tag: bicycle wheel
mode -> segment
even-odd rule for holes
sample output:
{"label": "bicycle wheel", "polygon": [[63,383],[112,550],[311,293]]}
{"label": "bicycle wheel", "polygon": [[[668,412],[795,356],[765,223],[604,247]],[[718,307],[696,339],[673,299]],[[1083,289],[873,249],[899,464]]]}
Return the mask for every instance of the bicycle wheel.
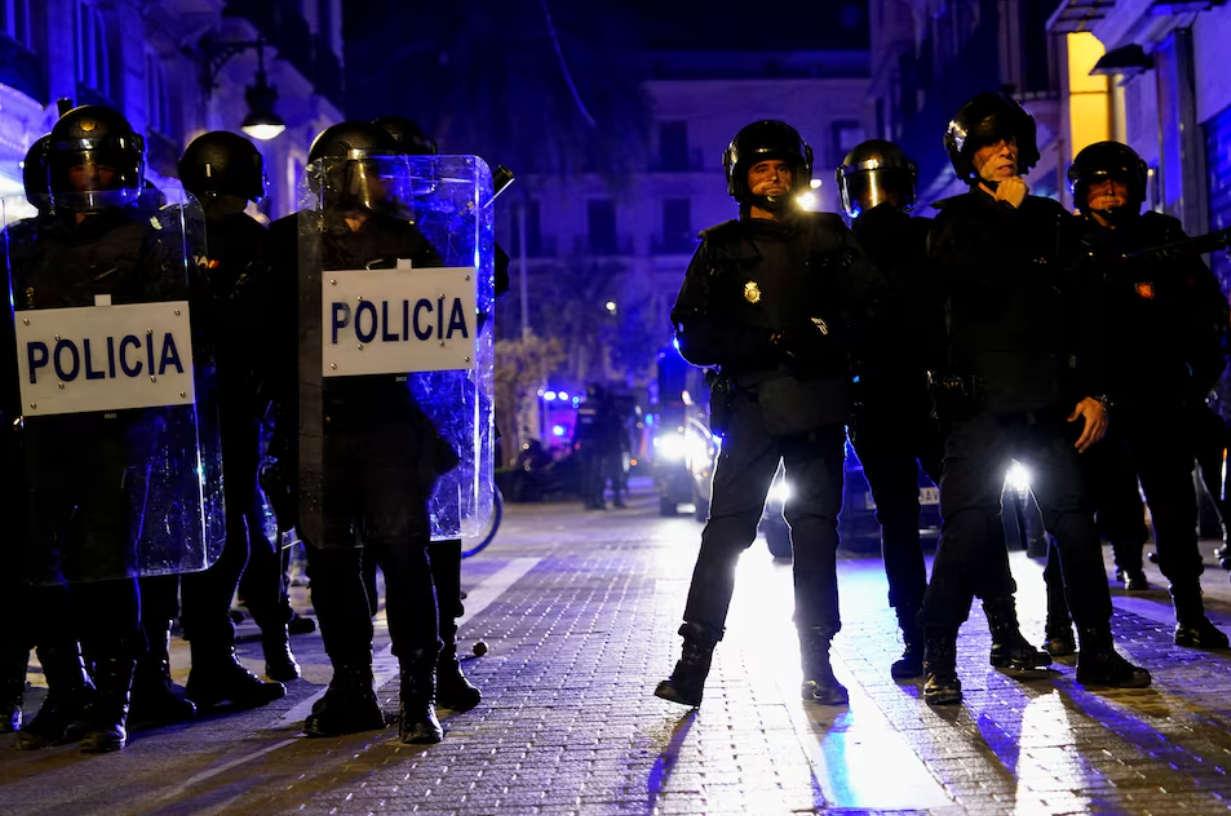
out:
{"label": "bicycle wheel", "polygon": [[[479,537],[464,542],[463,547],[462,557],[466,558],[476,555],[488,546],[495,537],[502,521],[503,509],[503,495],[497,487],[493,492],[493,514],[486,529]],[[473,541],[474,546],[465,549],[465,546]]]}

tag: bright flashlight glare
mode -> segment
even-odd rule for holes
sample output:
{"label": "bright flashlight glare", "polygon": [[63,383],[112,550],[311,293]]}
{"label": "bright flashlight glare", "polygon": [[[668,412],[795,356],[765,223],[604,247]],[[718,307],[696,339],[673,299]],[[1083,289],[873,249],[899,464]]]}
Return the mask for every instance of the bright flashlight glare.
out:
{"label": "bright flashlight glare", "polygon": [[797,197],[797,201],[804,210],[811,211],[815,211],[818,205],[817,196],[813,193],[811,191],[802,193]]}
{"label": "bright flashlight glare", "polygon": [[1018,462],[1013,462],[1008,470],[1006,477],[1006,482],[1010,488],[1019,492],[1025,492],[1030,489],[1031,475],[1029,471]]}
{"label": "bright flashlight glare", "polygon": [[789,484],[786,480],[782,480],[775,483],[771,488],[771,495],[772,501],[783,506],[790,499],[792,491]]}
{"label": "bright flashlight glare", "polygon": [[822,179],[810,179],[810,185],[811,189],[819,189],[822,185]]}
{"label": "bright flashlight glare", "polygon": [[557,399],[557,394],[553,391],[547,391],[542,397],[547,401],[553,401]]}
{"label": "bright flashlight glare", "polygon": [[613,313],[617,310],[617,304],[613,301],[608,301],[605,305],[606,310]]}

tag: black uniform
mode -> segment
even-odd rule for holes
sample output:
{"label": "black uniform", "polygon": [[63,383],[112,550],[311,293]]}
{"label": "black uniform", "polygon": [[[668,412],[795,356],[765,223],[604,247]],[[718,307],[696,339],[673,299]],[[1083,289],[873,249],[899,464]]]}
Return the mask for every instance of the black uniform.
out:
{"label": "black uniform", "polygon": [[889,589],[889,602],[912,626],[926,588],[926,573],[919,535],[920,506],[917,482],[919,468],[939,485],[944,446],[928,389],[928,350],[935,350],[940,341],[938,321],[928,319],[937,311],[927,306],[930,297],[925,241],[931,220],[909,215],[885,203],[854,219],[851,229],[889,285],[875,321],[855,359],[857,412],[851,427],[851,438],[871,488],[882,530],[882,552]]}
{"label": "black uniform", "polygon": [[781,461],[794,491],[783,512],[791,528],[796,608],[795,617],[805,655],[805,695],[820,702],[841,703],[847,695],[829,670],[828,645],[840,628],[836,566],[839,515],[843,493],[845,430],[850,398],[849,327],[863,318],[862,308],[873,296],[875,273],[842,220],[833,214],[794,213],[782,221],[749,218],[725,223],[702,233],[702,243],[688,269],[672,313],[681,355],[692,364],[720,367],[711,398],[711,424],[723,441],[714,474],[710,510],[684,613],[685,654],[671,679],[660,684],[657,695],[696,706],[709,661],[698,676],[689,649],[720,641],[734,587],[735,566],[741,553],[754,542],[770,484]]}
{"label": "black uniform", "polygon": [[[35,584],[25,616],[36,622],[35,637],[52,691],[39,714],[22,734],[22,747],[37,748],[63,737],[74,707],[79,711],[88,684],[76,642],[79,638],[92,663],[99,690],[96,703],[99,736],[85,744],[88,750],[114,750],[124,745],[129,692],[136,660],[145,650],[136,577],[92,580],[100,576],[133,576],[138,565],[131,545],[135,529],[147,512],[152,519],[160,512],[145,503],[175,502],[176,484],[162,479],[153,455],[165,444],[163,437],[181,430],[180,422],[192,422],[193,406],[45,416],[24,423],[19,440],[31,499],[29,541],[24,557],[25,574]],[[136,207],[102,209],[76,224],[71,213],[41,224],[37,240],[9,256],[12,289],[24,295],[14,306],[19,320],[23,310],[93,306],[97,295],[109,295],[115,305],[187,298],[183,275],[163,263],[166,256],[144,211]],[[8,353],[0,361],[6,383],[17,383],[15,354]],[[5,413],[18,416],[18,405],[10,404]]]}
{"label": "black uniform", "polygon": [[[324,380],[324,406],[328,431],[325,437],[323,482],[320,488],[325,542],[306,536],[313,601],[327,651],[334,666],[336,684],[367,682],[370,695],[373,628],[363,566],[365,559],[375,559],[385,576],[389,629],[394,654],[406,665],[423,663],[432,672],[440,649],[436,599],[427,549],[431,536],[426,504],[436,477],[456,464],[456,459],[412,398],[404,377],[374,375]],[[442,265],[440,256],[412,223],[374,212],[354,233],[339,213],[325,211],[315,247],[320,257],[298,260],[300,215],[291,215],[274,223],[271,229],[283,286],[295,287],[301,263],[325,270],[394,268],[398,259],[410,259],[414,268]],[[295,288],[278,293],[282,348],[270,363],[293,378],[298,366]],[[283,378],[278,390],[279,459],[297,462],[297,445],[283,430],[297,427],[298,384]]]}
{"label": "black uniform", "polygon": [[[1179,623],[1175,639],[1182,645],[1226,647],[1228,640],[1205,619],[1198,580],[1204,569],[1197,538],[1197,499],[1191,474],[1198,447],[1198,431],[1208,411],[1206,397],[1225,367],[1228,306],[1211,271],[1196,256],[1180,256],[1167,260],[1119,262],[1125,253],[1172,243],[1186,238],[1177,219],[1149,211],[1113,229],[1102,227],[1089,215],[1084,220],[1086,238],[1105,283],[1107,326],[1107,385],[1113,404],[1114,460],[1105,466],[1119,491],[1102,491],[1100,511],[1144,527],[1136,485],[1138,475],[1151,511],[1160,568],[1169,581]],[[1141,535],[1124,521],[1128,534],[1117,544],[1117,563],[1120,568],[1141,570]]]}

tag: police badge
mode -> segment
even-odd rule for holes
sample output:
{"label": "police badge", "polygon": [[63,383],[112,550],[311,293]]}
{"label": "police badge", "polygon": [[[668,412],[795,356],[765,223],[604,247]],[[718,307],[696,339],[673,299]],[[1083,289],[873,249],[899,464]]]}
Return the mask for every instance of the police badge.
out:
{"label": "police badge", "polygon": [[761,293],[756,282],[755,281],[746,282],[744,289],[744,295],[747,301],[754,304],[758,303],[761,298]]}

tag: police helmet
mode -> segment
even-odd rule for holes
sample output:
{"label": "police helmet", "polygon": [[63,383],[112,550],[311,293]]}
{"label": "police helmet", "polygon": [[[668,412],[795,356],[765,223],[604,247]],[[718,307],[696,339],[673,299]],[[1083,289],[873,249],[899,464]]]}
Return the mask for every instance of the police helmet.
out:
{"label": "police helmet", "polygon": [[439,155],[439,150],[437,145],[416,122],[407,118],[398,116],[388,116],[376,119],[373,123],[387,130],[401,146],[404,152],[414,155]]}
{"label": "police helmet", "polygon": [[1114,141],[1103,141],[1088,146],[1078,153],[1068,171],[1068,177],[1075,207],[1084,213],[1088,211],[1087,198],[1090,185],[1108,179],[1118,181],[1126,185],[1129,202],[1126,206],[1114,208],[1116,213],[1100,212],[1116,215],[1136,215],[1145,201],[1148,171],[1146,163],[1130,146]]}
{"label": "police helmet", "polygon": [[233,133],[224,131],[212,131],[199,136],[190,143],[178,163],[179,177],[185,189],[200,200],[221,195],[231,195],[254,202],[261,200],[266,192],[266,179],[262,155],[248,139]]}
{"label": "police helmet", "polygon": [[1037,127],[1033,116],[1014,100],[1004,93],[992,92],[977,95],[965,103],[949,123],[944,139],[944,143],[957,176],[971,185],[979,183],[979,178],[971,159],[978,148],[1010,138],[1015,139],[1018,152],[1018,175],[1024,175],[1038,163],[1040,156],[1037,144]]}
{"label": "police helmet", "polygon": [[[809,189],[812,175],[813,153],[796,129],[783,121],[763,120],[748,125],[741,129],[724,152],[723,157],[728,193],[742,205],[755,203],[760,207],[771,210],[781,209],[787,200]],[[765,160],[778,160],[786,162],[792,170],[791,188],[786,197],[753,196],[747,180],[749,168]]]}
{"label": "police helmet", "polygon": [[48,133],[36,140],[27,152],[22,164],[23,178],[23,185],[27,201],[41,214],[48,212],[51,208],[51,203],[46,162],[46,151],[51,139]]}
{"label": "police helmet", "polygon": [[882,203],[889,202],[907,212],[913,209],[916,202],[917,165],[896,145],[885,140],[873,139],[860,144],[847,154],[842,164],[836,171],[836,179],[844,211],[853,219]]}
{"label": "police helmet", "polygon": [[96,105],[83,105],[68,111],[53,126],[45,154],[50,198],[55,207],[77,212],[93,212],[107,207],[128,205],[137,201],[143,189],[145,154],[144,140],[136,133],[123,115],[113,109]]}
{"label": "police helmet", "polygon": [[386,210],[391,200],[390,182],[398,177],[396,157],[405,154],[395,137],[386,129],[371,122],[348,121],[331,126],[317,136],[310,148],[308,169],[318,190],[318,199],[323,206],[345,209]]}

